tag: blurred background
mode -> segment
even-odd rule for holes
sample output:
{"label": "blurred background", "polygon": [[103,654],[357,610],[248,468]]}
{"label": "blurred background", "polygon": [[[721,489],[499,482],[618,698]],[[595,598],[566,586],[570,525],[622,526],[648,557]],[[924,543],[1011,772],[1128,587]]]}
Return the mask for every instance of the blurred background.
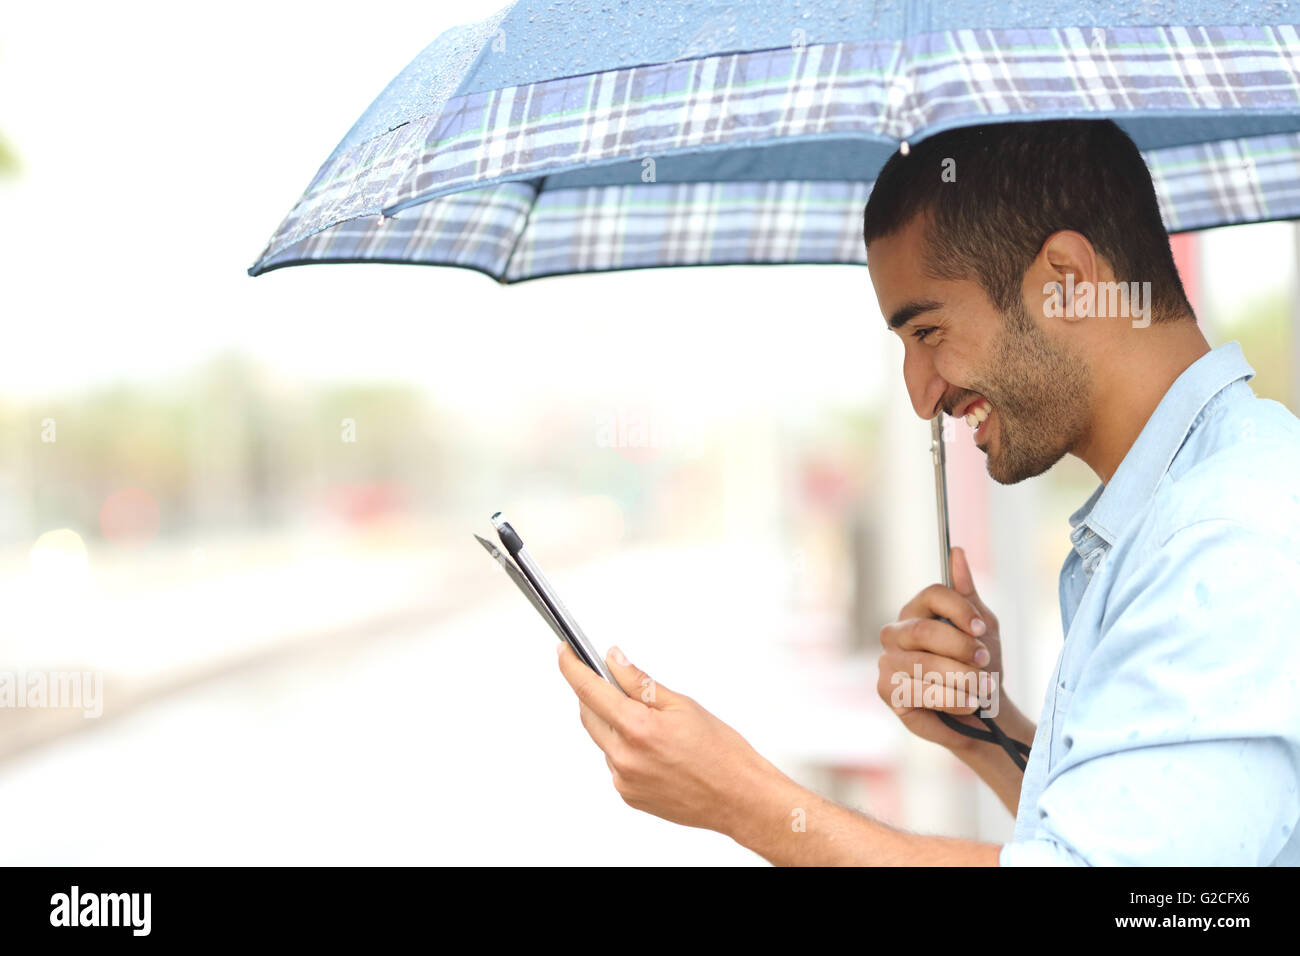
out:
{"label": "blurred background", "polygon": [[[287,269],[253,280],[245,272],[320,163],[387,82],[439,32],[495,12],[500,2],[377,2],[366,20],[402,26],[360,34],[350,4],[6,4],[0,21],[0,673],[80,672],[102,678],[102,715],[74,707],[0,707],[1,861],[17,864],[760,864],[761,859],[714,833],[677,827],[624,806],[555,664],[553,635],[471,537],[504,509],[598,646],[616,644],[665,685],[694,696],[794,778],[829,797],[911,830],[1007,841],[1013,817],[948,753],[910,738],[875,692],[879,628],[938,573],[927,424],[913,415],[901,379],[902,343],[883,326],[865,268],[732,266],[548,278],[507,289],[475,272],[366,264]],[[1056,584],[1072,513],[1097,484],[1075,458],[1020,486],[996,486],[963,425],[949,443],[953,540],[968,549],[981,594],[1002,620],[1007,694],[1035,719],[1062,639]],[[1297,409],[1297,245],[1294,225],[1276,222],[1175,237],[1175,253],[1211,344],[1240,340],[1260,394]]]}

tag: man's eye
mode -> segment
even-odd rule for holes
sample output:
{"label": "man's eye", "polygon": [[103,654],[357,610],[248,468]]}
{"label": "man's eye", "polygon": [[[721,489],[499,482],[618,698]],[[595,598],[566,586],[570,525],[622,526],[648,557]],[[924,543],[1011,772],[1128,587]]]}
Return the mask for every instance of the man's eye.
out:
{"label": "man's eye", "polygon": [[913,330],[913,337],[919,341],[925,341],[931,332],[936,330],[932,327],[928,327]]}

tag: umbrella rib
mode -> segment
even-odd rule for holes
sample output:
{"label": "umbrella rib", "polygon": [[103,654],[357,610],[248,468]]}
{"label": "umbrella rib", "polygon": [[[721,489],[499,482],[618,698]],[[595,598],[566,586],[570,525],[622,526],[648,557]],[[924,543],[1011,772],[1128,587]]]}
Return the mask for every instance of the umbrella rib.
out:
{"label": "umbrella rib", "polygon": [[544,188],[544,183],[548,177],[543,176],[536,180],[536,195],[533,202],[529,206],[525,216],[524,222],[512,246],[503,266],[502,273],[498,280],[500,284],[508,284],[507,276],[514,256],[527,229],[531,218],[531,212],[536,205],[537,200]]}

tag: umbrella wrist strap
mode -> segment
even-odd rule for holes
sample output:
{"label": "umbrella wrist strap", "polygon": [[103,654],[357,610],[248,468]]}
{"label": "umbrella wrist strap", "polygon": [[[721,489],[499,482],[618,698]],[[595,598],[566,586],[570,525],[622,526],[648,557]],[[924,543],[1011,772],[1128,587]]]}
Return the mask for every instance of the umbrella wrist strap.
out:
{"label": "umbrella wrist strap", "polygon": [[980,741],[998,744],[1007,754],[1018,769],[1024,770],[1027,765],[1027,758],[1031,750],[1030,746],[1012,738],[1003,731],[992,718],[981,715],[977,713],[973,715],[983,722],[987,730],[981,730],[968,726],[949,714],[937,711],[938,717],[949,727],[960,734]]}

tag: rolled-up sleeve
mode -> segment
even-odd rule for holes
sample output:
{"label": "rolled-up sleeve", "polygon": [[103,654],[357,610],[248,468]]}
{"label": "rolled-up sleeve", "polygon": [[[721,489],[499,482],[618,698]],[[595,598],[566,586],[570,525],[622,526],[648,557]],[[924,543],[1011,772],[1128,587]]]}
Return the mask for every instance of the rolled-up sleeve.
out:
{"label": "rolled-up sleeve", "polygon": [[1293,836],[1300,808],[1300,562],[1285,538],[1233,520],[1213,519],[1196,522],[1176,532],[1109,595],[1099,637],[1071,687],[1063,687],[1050,735],[1050,766],[1037,805],[1033,838],[1005,845],[1000,854],[1001,865],[1259,865],[1269,863]]}

